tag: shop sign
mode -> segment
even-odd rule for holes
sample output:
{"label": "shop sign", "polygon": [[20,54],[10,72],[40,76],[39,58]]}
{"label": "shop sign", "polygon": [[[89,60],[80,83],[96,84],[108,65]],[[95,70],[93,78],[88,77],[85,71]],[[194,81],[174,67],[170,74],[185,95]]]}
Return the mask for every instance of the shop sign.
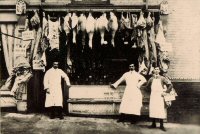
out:
{"label": "shop sign", "polygon": [[[105,86],[101,85],[103,86],[86,85],[88,86],[82,85],[77,85],[79,86],[74,86],[69,89],[69,98],[72,99],[84,99],[82,100],[86,99],[101,100],[121,100],[121,99],[123,95],[124,90],[124,86],[120,86],[119,85],[118,90],[114,90],[108,86],[107,85]],[[95,88],[95,92],[94,94],[94,90]],[[77,93],[78,91],[78,95]]]}
{"label": "shop sign", "polygon": [[24,0],[17,0],[16,3],[16,14],[21,15],[21,14],[25,14],[26,12],[26,4]]}
{"label": "shop sign", "polygon": [[160,5],[160,14],[164,15],[168,15],[169,14],[168,1],[167,0],[163,0]]}
{"label": "shop sign", "polygon": [[26,48],[22,47],[15,47],[14,51],[15,57],[21,56],[26,57]]}
{"label": "shop sign", "polygon": [[44,63],[43,60],[33,60],[33,69],[36,70],[42,70],[46,67],[44,67]]}
{"label": "shop sign", "polygon": [[33,31],[24,31],[26,32],[22,32],[22,39],[25,40],[33,40],[34,39],[34,35]]}
{"label": "shop sign", "polygon": [[31,47],[31,42],[32,44],[31,40],[26,40],[28,41],[22,41],[22,47],[27,48],[25,49],[29,48],[30,45]]}

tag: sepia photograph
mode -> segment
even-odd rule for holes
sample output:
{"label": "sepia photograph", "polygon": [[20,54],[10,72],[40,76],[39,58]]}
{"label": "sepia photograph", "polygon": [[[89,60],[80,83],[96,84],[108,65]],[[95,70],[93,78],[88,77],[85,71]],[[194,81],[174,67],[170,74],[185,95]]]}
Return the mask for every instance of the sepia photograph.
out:
{"label": "sepia photograph", "polygon": [[0,0],[0,134],[7,134],[129,134],[200,134],[200,13],[200,0]]}

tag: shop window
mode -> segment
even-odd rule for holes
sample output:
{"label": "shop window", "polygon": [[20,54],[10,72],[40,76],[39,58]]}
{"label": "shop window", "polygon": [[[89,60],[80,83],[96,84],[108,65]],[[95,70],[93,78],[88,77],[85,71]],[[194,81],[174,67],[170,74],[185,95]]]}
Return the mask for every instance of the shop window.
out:
{"label": "shop window", "polygon": [[[126,28],[123,30],[117,29],[114,40],[115,44],[114,47],[111,40],[112,36],[111,31],[105,31],[104,41],[108,43],[101,43],[101,36],[99,31],[94,31],[93,35],[92,44],[92,48],[89,47],[89,38],[88,34],[76,29],[76,43],[74,43],[73,36],[73,28],[67,32],[63,28],[59,34],[59,50],[51,50],[51,48],[47,48],[46,52],[47,64],[46,70],[50,68],[55,57],[60,60],[60,68],[66,71],[69,77],[72,84],[79,85],[106,85],[112,83],[118,79],[124,73],[129,70],[128,66],[130,63],[134,63],[136,67],[136,71],[140,70],[139,69],[139,63],[141,59],[139,57],[143,54],[144,56],[144,48],[138,47],[138,40],[132,37],[135,36],[132,28]],[[60,24],[63,26],[65,15],[66,17],[66,12],[46,12],[46,19],[49,14],[50,18],[55,19],[51,21],[58,21],[58,18],[60,18]],[[115,11],[115,14],[119,23],[122,15],[126,18],[129,12],[125,12]],[[103,13],[99,11],[93,11],[92,14],[93,18],[99,18]],[[159,13],[157,12],[153,14],[155,18],[155,27],[158,22],[159,18]],[[89,12],[76,11],[78,18],[83,12],[87,18],[88,16]],[[130,12],[130,14],[134,14],[138,19],[141,13],[137,12]],[[106,12],[107,20],[110,16],[110,12]],[[148,14],[146,11],[144,14],[144,18],[147,18]],[[69,12],[74,13],[74,10]],[[30,15],[30,19],[31,17],[34,15]],[[129,19],[131,18],[129,15]]]}
{"label": "shop window", "polygon": [[[136,40],[131,40],[133,30],[127,29],[123,31],[117,30],[115,37],[115,47],[112,46],[111,41],[111,32],[106,31],[104,40],[108,43],[103,45],[101,43],[101,37],[99,32],[94,32],[92,44],[93,44],[92,50],[89,46],[89,38],[87,33],[85,36],[85,46],[83,46],[83,34],[80,30],[77,34],[76,39],[76,44],[73,43],[73,33],[72,30],[68,36],[68,38],[63,30],[60,35],[60,49],[59,53],[60,59],[60,66],[62,69],[67,71],[70,78],[71,83],[77,85],[106,85],[111,83],[117,80],[124,73],[128,70],[128,66],[130,63],[134,63],[136,67],[136,71],[140,70],[139,69],[139,56],[144,50],[138,47],[134,47],[134,43],[136,43]],[[92,14],[94,18],[97,18],[103,13],[99,12],[93,12]],[[155,13],[155,24],[158,23],[159,15],[158,13]],[[68,44],[70,47],[70,56],[68,55],[69,53],[66,43],[67,37],[69,40]],[[121,17],[121,12],[115,12],[116,15],[119,21]],[[57,55],[56,51],[52,52],[54,53],[50,52],[50,55],[53,56]],[[70,58],[72,65],[67,63]],[[135,14],[139,17],[139,12],[132,13]],[[78,17],[82,12],[77,12]],[[147,17],[147,13],[145,13],[144,16]],[[125,17],[127,13],[124,13]],[[88,13],[85,14],[88,16]],[[49,59],[52,60],[52,58]]]}

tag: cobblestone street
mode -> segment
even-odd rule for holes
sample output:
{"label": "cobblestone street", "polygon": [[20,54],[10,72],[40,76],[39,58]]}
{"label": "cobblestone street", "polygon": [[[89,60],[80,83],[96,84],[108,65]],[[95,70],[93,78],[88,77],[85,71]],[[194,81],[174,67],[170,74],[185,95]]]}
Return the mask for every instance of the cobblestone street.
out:
{"label": "cobblestone street", "polygon": [[3,113],[1,117],[1,133],[4,134],[39,134],[134,134],[188,134],[199,134],[200,132],[200,126],[196,125],[191,125],[171,123],[166,123],[166,127],[167,131],[165,132],[164,132],[158,128],[154,129],[149,129],[148,126],[152,123],[148,122],[141,121],[136,124],[124,123],[118,123],[117,124],[116,119],[112,119],[81,117],[71,117],[65,116],[64,120],[59,120],[58,118],[54,119],[49,119],[49,117],[45,115],[41,114],[29,114],[9,113]]}

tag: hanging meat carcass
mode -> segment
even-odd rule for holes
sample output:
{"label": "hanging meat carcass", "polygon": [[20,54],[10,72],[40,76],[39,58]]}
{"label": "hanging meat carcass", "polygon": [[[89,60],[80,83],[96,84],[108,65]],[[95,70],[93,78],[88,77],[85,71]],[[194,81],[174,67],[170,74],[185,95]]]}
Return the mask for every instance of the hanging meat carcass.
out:
{"label": "hanging meat carcass", "polygon": [[140,15],[140,16],[137,22],[137,35],[138,47],[141,49],[139,59],[138,58],[139,62],[140,65],[143,61],[144,63],[146,67],[146,69],[149,65],[149,48],[147,40],[147,36],[146,29],[143,28],[146,28],[146,21],[143,16],[143,12],[141,10]]}
{"label": "hanging meat carcass", "polygon": [[69,39],[70,41],[69,36],[71,29],[70,23],[72,15],[71,17],[71,13],[67,13],[67,14],[64,18],[64,23],[63,27],[67,37],[66,36],[67,41],[66,39],[67,51],[67,64],[69,67],[70,69],[72,65],[72,62],[70,58],[71,53],[71,49],[69,43]]}
{"label": "hanging meat carcass", "polygon": [[67,14],[64,18],[64,23],[63,28],[67,36],[69,35],[67,34],[69,34],[71,29],[70,25],[71,13],[67,13]]}
{"label": "hanging meat carcass", "polygon": [[49,33],[47,32],[49,31],[48,22],[45,16],[45,12],[43,12],[43,18],[42,31],[42,37],[46,36],[47,37]]}
{"label": "hanging meat carcass", "polygon": [[137,39],[137,27],[136,29],[137,25],[137,15],[135,14],[131,14],[131,28],[133,29],[132,32],[131,37],[131,41],[135,44],[133,44],[132,48],[136,48],[138,46],[136,45]]}
{"label": "hanging meat carcass", "polygon": [[38,49],[42,35],[42,29],[40,26],[37,31],[37,33],[35,45],[33,53],[33,58],[35,58],[37,54],[38,50]]}
{"label": "hanging meat carcass", "polygon": [[77,29],[78,21],[78,17],[75,12],[71,15],[73,16],[71,18],[72,22],[73,36],[73,43],[76,44],[76,39]]}
{"label": "hanging meat carcass", "polygon": [[95,19],[93,17],[91,12],[90,12],[87,18],[86,23],[86,32],[88,33],[89,39],[89,46],[92,50],[92,42],[95,28]]}
{"label": "hanging meat carcass", "polygon": [[167,51],[163,51],[159,53],[159,65],[160,69],[164,72],[167,72],[169,68],[170,62],[170,60],[169,55]]}
{"label": "hanging meat carcass", "polygon": [[110,18],[108,24],[108,28],[111,32],[112,36],[111,43],[113,46],[114,48],[115,46],[114,40],[116,32],[118,28],[118,22],[117,18],[113,12],[110,12]]}
{"label": "hanging meat carcass", "polygon": [[125,23],[124,25],[125,19],[123,15],[123,12],[121,12],[121,17],[119,21],[119,31],[123,31],[125,28]]}
{"label": "hanging meat carcass", "polygon": [[158,24],[159,28],[158,26],[158,32],[156,36],[155,42],[159,44],[159,48],[158,53],[159,57],[158,62],[160,67],[162,71],[167,72],[169,67],[170,62],[169,57],[168,51],[170,50],[167,46],[167,45],[171,45],[171,44],[166,42],[164,35],[162,23],[161,19]]}
{"label": "hanging meat carcass", "polygon": [[99,23],[98,25],[98,19],[100,19],[96,17],[95,20],[95,31],[98,32],[98,27]]}
{"label": "hanging meat carcass", "polygon": [[107,29],[108,31],[108,21],[106,15],[106,13],[104,13],[100,16],[101,17],[97,19],[97,24],[96,24],[100,33],[101,39],[101,45],[106,44],[107,44],[107,41],[104,40],[105,32]]}
{"label": "hanging meat carcass", "polygon": [[139,71],[138,72],[143,74],[146,75],[147,74],[147,70],[148,70],[145,64],[145,61],[143,57],[141,64],[139,60]]}
{"label": "hanging meat carcass", "polygon": [[127,12],[126,18],[124,20],[124,24],[127,29],[131,29],[131,25],[130,12]]}
{"label": "hanging meat carcass", "polygon": [[[148,32],[148,40],[150,48],[150,61],[152,65],[154,62],[156,67],[157,65],[157,51],[155,43],[155,37],[154,26],[154,22],[155,18],[151,19],[151,14],[150,11],[146,20],[147,21],[147,25],[148,29],[147,28]],[[151,73],[151,72],[152,71],[148,72]]]}
{"label": "hanging meat carcass", "polygon": [[78,30],[79,30],[83,32],[86,30],[86,20],[87,20],[86,16],[82,13],[81,13],[78,19]]}
{"label": "hanging meat carcass", "polygon": [[[34,16],[32,17],[30,21],[33,28],[33,30],[32,30],[34,34],[34,40],[32,42],[31,49],[31,53],[30,60],[32,60],[36,53],[35,47],[36,49],[36,44],[39,43],[39,40],[37,40],[38,38],[37,39],[38,33],[36,30],[36,28],[39,28],[38,27],[40,23],[39,15],[38,14],[36,10],[34,12]],[[41,32],[41,29],[38,29],[40,32]]]}
{"label": "hanging meat carcass", "polygon": [[[56,17],[56,20],[52,21],[50,16],[49,17],[48,21],[49,27],[49,32],[48,37],[51,49],[51,50],[55,49],[59,49],[59,42],[60,28],[60,18],[58,18]],[[51,18],[54,19],[55,17]]]}
{"label": "hanging meat carcass", "polygon": [[34,15],[31,19],[30,21],[33,28],[37,28],[39,26],[40,22],[40,20],[37,10],[34,10]]}
{"label": "hanging meat carcass", "polygon": [[81,31],[82,35],[82,42],[81,40],[83,48],[83,50],[85,46],[85,42],[86,30],[86,20],[87,20],[85,15],[82,13],[81,14],[78,21],[78,31]]}
{"label": "hanging meat carcass", "polygon": [[147,38],[147,33],[145,29],[143,32],[142,38],[144,46],[145,53],[144,56],[144,61],[147,68],[149,69],[150,67],[149,52],[149,46]]}
{"label": "hanging meat carcass", "polygon": [[141,10],[140,15],[140,16],[137,22],[137,35],[138,39],[136,40],[138,40],[138,44],[139,48],[143,48],[144,46],[143,35],[142,37],[144,29],[146,26],[146,22],[143,16],[143,12]]}
{"label": "hanging meat carcass", "polygon": [[158,32],[156,36],[155,42],[159,44],[161,52],[162,50],[163,52],[165,47],[166,41],[164,35],[162,23],[161,19],[158,24]]}
{"label": "hanging meat carcass", "polygon": [[143,15],[144,14],[141,10],[140,15],[140,16],[137,22],[137,26],[140,28],[142,28],[142,29],[146,27],[146,22]]}
{"label": "hanging meat carcass", "polygon": [[152,18],[151,17],[151,11],[150,13],[149,11],[148,16],[146,19],[146,23],[147,27],[152,28],[154,26],[154,22]]}
{"label": "hanging meat carcass", "polygon": [[131,14],[131,27],[132,29],[136,28],[137,24],[138,19],[137,21],[137,15],[135,14]]}

